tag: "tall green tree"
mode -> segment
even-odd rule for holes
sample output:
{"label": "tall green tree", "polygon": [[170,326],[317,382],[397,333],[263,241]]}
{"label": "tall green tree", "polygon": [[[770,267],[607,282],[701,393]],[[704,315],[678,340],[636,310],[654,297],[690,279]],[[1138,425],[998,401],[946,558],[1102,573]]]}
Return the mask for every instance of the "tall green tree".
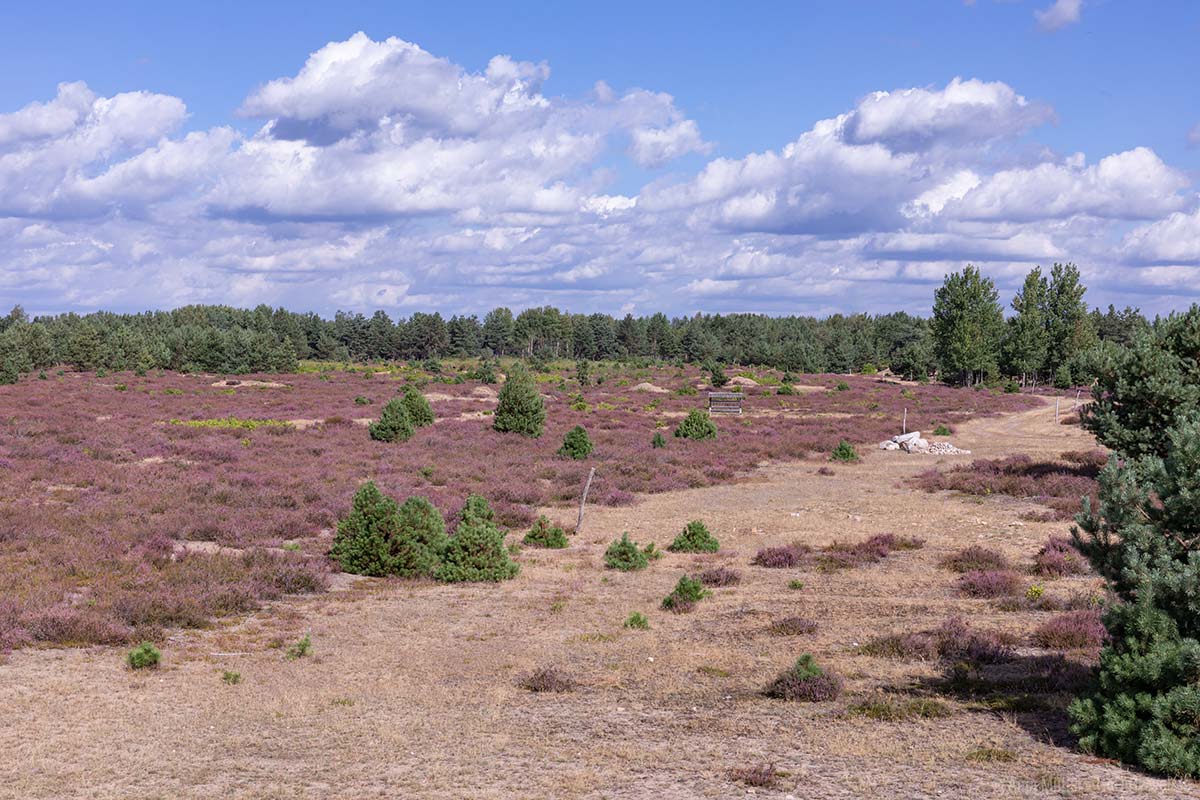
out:
{"label": "tall green tree", "polygon": [[1078,268],[1072,263],[1065,264],[1055,263],[1052,268],[1044,305],[1047,333],[1047,358],[1044,367],[1049,374],[1053,374],[1065,365],[1069,365],[1075,356],[1095,343],[1096,339],[1088,309],[1083,299],[1086,289],[1081,282]]}
{"label": "tall green tree", "polygon": [[1049,335],[1047,326],[1046,309],[1049,286],[1039,266],[1027,274],[1022,288],[1013,299],[1012,306],[1016,314],[1008,320],[1004,346],[1005,364],[1010,374],[1021,376],[1022,385],[1029,381],[1036,384],[1040,370],[1046,365]]}
{"label": "tall green tree", "polygon": [[977,268],[968,264],[962,272],[947,275],[943,284],[936,292],[931,325],[936,359],[945,379],[963,384],[978,383],[997,370],[1004,325],[1003,316],[994,282],[982,276]]}

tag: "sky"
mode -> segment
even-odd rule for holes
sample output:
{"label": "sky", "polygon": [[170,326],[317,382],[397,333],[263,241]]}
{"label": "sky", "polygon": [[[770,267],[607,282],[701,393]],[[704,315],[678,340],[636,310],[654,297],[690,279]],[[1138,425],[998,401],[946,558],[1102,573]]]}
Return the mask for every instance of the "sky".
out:
{"label": "sky", "polygon": [[0,305],[20,304],[31,314],[169,308],[194,303],[284,306],[294,310],[477,313],[502,305],[618,314],[928,312],[943,276],[972,262],[995,281],[1006,304],[1030,268],[1070,261],[1080,266],[1091,303],[1166,313],[1200,300],[1200,2],[1163,0],[952,0],[896,2],[411,3],[381,2],[34,3],[12,0],[0,10]]}

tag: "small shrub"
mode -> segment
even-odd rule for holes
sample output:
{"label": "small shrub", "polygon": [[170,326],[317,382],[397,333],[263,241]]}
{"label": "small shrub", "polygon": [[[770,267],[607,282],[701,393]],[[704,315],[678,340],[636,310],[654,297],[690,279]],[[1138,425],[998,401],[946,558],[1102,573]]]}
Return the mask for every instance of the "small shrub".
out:
{"label": "small shrub", "polygon": [[388,575],[391,569],[390,543],[399,531],[399,508],[394,500],[382,494],[374,482],[369,481],[356,490],[350,513],[339,522],[329,555],[339,563],[343,571],[355,574],[373,576]]}
{"label": "small shrub", "polygon": [[841,440],[831,453],[830,460],[848,463],[860,461],[860,457],[853,445],[845,440]]}
{"label": "small shrub", "polygon": [[822,476],[828,477],[836,475],[836,472],[832,469],[826,466],[822,466],[816,470],[816,474]]}
{"label": "small shrub", "polygon": [[1007,558],[1002,554],[996,551],[976,545],[968,547],[942,559],[939,563],[941,567],[960,573],[994,570],[1010,570],[1011,566]]}
{"label": "small shrub", "polygon": [[820,668],[815,662],[811,654],[805,653],[798,658],[794,665],[783,672],[763,690],[767,697],[790,701],[821,702],[836,699],[842,691],[843,683],[839,677]]}
{"label": "small shrub", "polygon": [[1089,570],[1086,560],[1083,556],[1073,545],[1071,540],[1065,537],[1051,536],[1035,557],[1035,572],[1046,577],[1060,577],[1085,573]]}
{"label": "small shrub", "polygon": [[717,427],[707,412],[699,409],[692,409],[675,430],[673,435],[677,438],[684,438],[692,440],[701,440],[716,439],[718,435]]}
{"label": "small shrub", "polygon": [[371,399],[364,396],[359,395],[354,398],[354,403],[361,406],[364,405],[369,405],[373,403]]}
{"label": "small shrub", "polygon": [[440,511],[424,497],[415,496],[407,499],[399,508],[397,514],[397,528],[389,540],[387,565],[389,573],[408,578],[433,576],[449,543],[444,521]]}
{"label": "small shrub", "polygon": [[380,419],[370,424],[368,429],[370,437],[375,440],[391,443],[398,441],[406,441],[411,438],[414,432],[414,425],[402,398],[392,398],[383,408]]}
{"label": "small shrub", "polygon": [[520,687],[535,693],[560,693],[572,691],[576,685],[575,681],[557,669],[551,667],[538,669],[523,677],[519,682]]}
{"label": "small shrub", "polygon": [[664,438],[660,432],[655,432],[651,442],[651,447],[654,449],[658,449],[665,448],[666,442]]}
{"label": "small shrub", "polygon": [[788,383],[784,383],[776,389],[776,394],[782,396],[795,396],[797,393],[792,384]]}
{"label": "small shrub", "polygon": [[691,611],[697,602],[711,595],[711,591],[707,590],[699,580],[684,575],[679,580],[675,588],[662,600],[662,607],[675,613],[685,613]]}
{"label": "small shrub", "polygon": [[805,585],[803,581],[797,579],[793,579],[788,582],[787,587],[790,590],[798,591],[803,589]]}
{"label": "small shrub", "polygon": [[576,362],[576,377],[578,382],[581,387],[585,387],[590,385],[590,362],[586,360],[580,360]]}
{"label": "small shrub", "polygon": [[998,663],[1009,660],[1012,656],[1011,639],[992,632],[974,631],[959,618],[951,618],[934,630],[917,632],[892,634],[873,638],[858,649],[862,654],[885,658],[937,660],[953,663],[984,664]]}
{"label": "small shrub", "polygon": [[285,657],[289,660],[294,660],[308,656],[311,652],[311,640],[310,635],[306,634],[288,647],[285,653]]}
{"label": "small shrub", "polygon": [[723,387],[729,383],[729,378],[726,376],[722,367],[718,365],[711,365],[706,369],[710,372],[711,385],[715,388],[719,388]]}
{"label": "small shrub", "polygon": [[876,696],[850,706],[848,711],[851,716],[857,716],[877,721],[892,722],[901,722],[919,719],[939,719],[951,716],[954,712],[950,707],[938,700],[931,698],[909,697],[900,697],[886,693],[881,693]]}
{"label": "small shrub", "polygon": [[952,430],[946,424],[940,424],[935,427],[933,431],[933,435],[940,436],[949,436],[952,434]]}
{"label": "small shrub", "polygon": [[712,536],[702,521],[690,521],[682,531],[667,548],[671,552],[699,553],[706,552],[716,552],[720,549],[718,540]]}
{"label": "small shrub", "polygon": [[409,385],[405,387],[402,401],[413,426],[419,428],[432,425],[435,420],[432,408],[428,400],[415,385]]}
{"label": "small shrub", "polygon": [[546,416],[544,403],[533,378],[525,368],[515,365],[498,394],[498,402],[493,419],[493,428],[500,432],[512,432],[534,438],[541,437]]}
{"label": "small shrub", "polygon": [[655,544],[652,542],[644,546],[642,549],[643,554],[651,561],[655,561],[662,558],[662,551],[658,550]]}
{"label": "small shrub", "polygon": [[576,460],[582,460],[592,453],[593,445],[585,428],[578,424],[566,434],[562,445],[557,452],[558,455]]}
{"label": "small shrub", "polygon": [[716,567],[702,572],[697,575],[698,579],[706,586],[711,587],[719,587],[735,585],[741,583],[741,573],[735,570],[725,567]]}
{"label": "small shrub", "polygon": [[223,682],[230,685],[236,685],[242,683],[242,675],[238,672],[234,671],[224,670],[222,676]]}
{"label": "small shrub", "polygon": [[159,667],[161,660],[161,652],[150,642],[144,641],[135,648],[129,651],[126,656],[126,663],[132,669],[153,669]]}
{"label": "small shrub", "polygon": [[729,777],[735,781],[755,788],[772,788],[778,783],[779,774],[774,764],[762,764],[751,766],[730,768]]}
{"label": "small shrub", "polygon": [[766,630],[770,635],[779,636],[790,636],[809,635],[815,633],[818,626],[815,621],[800,617],[789,617],[773,622]]}
{"label": "small shrub", "polygon": [[646,568],[649,563],[649,556],[631,539],[626,531],[619,540],[614,540],[606,550],[604,560],[607,568],[623,571],[633,571]]}
{"label": "small shrub", "polygon": [[960,594],[967,597],[991,599],[1019,594],[1023,591],[1023,582],[1021,576],[1013,571],[1005,570],[992,570],[990,571],[974,571],[964,574],[960,579],[957,585],[957,589]]}
{"label": "small shrub", "polygon": [[545,548],[560,549],[568,546],[567,536],[561,527],[551,525],[550,521],[545,515],[540,515],[532,528],[526,535],[522,541],[523,544]]}
{"label": "small shrub", "polygon": [[981,747],[968,752],[965,757],[969,761],[984,763],[1009,763],[1016,760],[1016,754],[1009,750],[1003,748],[985,747]]}
{"label": "small shrub", "polygon": [[798,567],[806,563],[811,550],[808,546],[798,543],[794,543],[789,545],[760,549],[750,563],[754,565],[770,568],[791,568]]}
{"label": "small shrub", "polygon": [[632,612],[624,622],[623,627],[629,629],[642,630],[646,630],[650,628],[649,622],[646,616],[639,612]]}
{"label": "small shrub", "polygon": [[1010,394],[1015,394],[1020,392],[1020,385],[1014,380],[1010,379],[1004,382],[1003,387],[1004,392]]}
{"label": "small shrub", "polygon": [[851,387],[844,381],[839,381],[835,387],[836,391],[840,392],[849,391]]}
{"label": "small shrub", "polygon": [[1071,612],[1054,617],[1037,628],[1033,635],[1033,640],[1039,647],[1071,650],[1099,648],[1108,637],[1098,609]]}
{"label": "small shrub", "polygon": [[460,522],[476,521],[495,522],[495,514],[485,498],[477,494],[471,494],[467,498],[458,515]]}
{"label": "small shrub", "polygon": [[449,582],[497,582],[514,578],[519,571],[519,565],[512,561],[504,542],[504,534],[494,523],[485,518],[472,516],[461,521],[445,552],[442,562],[433,575],[439,580]]}

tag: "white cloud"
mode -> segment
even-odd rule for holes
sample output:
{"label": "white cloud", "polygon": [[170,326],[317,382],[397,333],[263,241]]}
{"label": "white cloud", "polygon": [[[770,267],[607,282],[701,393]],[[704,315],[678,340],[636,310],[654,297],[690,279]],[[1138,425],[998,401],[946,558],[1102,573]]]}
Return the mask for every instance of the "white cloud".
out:
{"label": "white cloud", "polygon": [[1200,208],[1190,213],[1176,212],[1159,221],[1137,227],[1126,236],[1124,243],[1124,248],[1128,256],[1142,263],[1165,264],[1200,264]]}
{"label": "white cloud", "polygon": [[1079,22],[1081,15],[1083,0],[1055,0],[1052,4],[1043,10],[1034,10],[1034,15],[1041,30],[1049,32],[1058,30],[1069,25]]}

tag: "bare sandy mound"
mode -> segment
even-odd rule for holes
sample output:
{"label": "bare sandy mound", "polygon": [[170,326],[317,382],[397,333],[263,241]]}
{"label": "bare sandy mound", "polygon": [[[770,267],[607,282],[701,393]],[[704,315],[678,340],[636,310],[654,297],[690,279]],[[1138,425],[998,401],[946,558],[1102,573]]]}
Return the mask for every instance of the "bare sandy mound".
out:
{"label": "bare sandy mound", "polygon": [[471,391],[472,396],[482,399],[496,399],[499,393],[487,386],[480,386]]}
{"label": "bare sandy mound", "polygon": [[666,394],[670,391],[666,389],[647,382],[637,384],[633,388],[634,391],[655,393],[662,394]]}
{"label": "bare sandy mound", "polygon": [[758,382],[750,378],[742,376],[735,376],[729,380],[729,384],[746,387],[755,387],[760,385]]}
{"label": "bare sandy mound", "polygon": [[216,387],[230,388],[234,387],[243,388],[288,388],[288,384],[272,381],[244,380],[231,379],[216,381],[210,385]]}

